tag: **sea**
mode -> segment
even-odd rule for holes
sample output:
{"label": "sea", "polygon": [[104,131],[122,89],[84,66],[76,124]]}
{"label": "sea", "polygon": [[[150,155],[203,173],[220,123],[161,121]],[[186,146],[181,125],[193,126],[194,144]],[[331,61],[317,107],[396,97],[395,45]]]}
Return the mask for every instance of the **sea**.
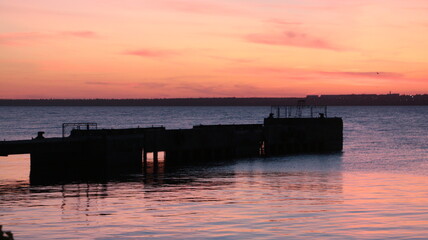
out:
{"label": "sea", "polygon": [[[13,155],[0,158],[0,223],[5,231],[12,231],[16,239],[428,239],[428,106],[354,106],[350,107],[328,107],[328,117],[342,117],[344,124],[344,148],[342,153],[288,155],[279,157],[238,159],[231,161],[185,166],[169,171],[163,170],[123,176],[98,182],[76,182],[48,185],[33,185],[29,183],[30,155]],[[270,106],[262,107],[0,107],[0,140],[30,139],[36,136],[38,131],[44,131],[46,137],[57,137],[62,135],[62,123],[85,122],[95,122],[99,128],[118,128],[164,126],[168,129],[183,129],[202,124],[224,124],[261,123],[270,113]]]}

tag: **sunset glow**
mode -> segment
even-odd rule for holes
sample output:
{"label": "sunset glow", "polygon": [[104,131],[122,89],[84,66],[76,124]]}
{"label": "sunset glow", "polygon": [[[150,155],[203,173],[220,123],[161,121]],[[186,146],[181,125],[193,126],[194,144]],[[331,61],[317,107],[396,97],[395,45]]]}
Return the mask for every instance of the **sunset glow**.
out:
{"label": "sunset glow", "polygon": [[343,1],[295,0],[124,0],[69,1],[57,0],[15,0],[0,2],[0,98],[156,98],[187,97],[289,97],[315,94],[386,93],[390,91],[405,94],[419,94],[428,93],[428,0],[403,1],[399,0],[378,1],[360,0]]}

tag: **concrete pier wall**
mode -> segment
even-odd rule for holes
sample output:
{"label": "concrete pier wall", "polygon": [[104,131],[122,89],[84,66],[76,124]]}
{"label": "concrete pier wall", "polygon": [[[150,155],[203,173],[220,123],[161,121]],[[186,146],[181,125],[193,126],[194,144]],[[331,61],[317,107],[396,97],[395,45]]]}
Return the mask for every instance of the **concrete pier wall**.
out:
{"label": "concrete pier wall", "polygon": [[40,180],[70,176],[74,177],[87,176],[95,177],[118,172],[136,173],[141,172],[147,159],[147,154],[152,152],[154,165],[158,163],[158,152],[164,152],[165,156],[164,162],[171,165],[239,158],[273,156],[303,153],[321,153],[342,151],[343,143],[343,124],[341,118],[266,118],[263,124],[217,125],[207,125],[195,126],[191,129],[167,130],[163,127],[123,129],[73,130],[70,137],[64,138],[27,140],[23,141],[0,142],[0,155],[31,153],[31,178]]}
{"label": "concrete pier wall", "polygon": [[259,149],[262,136],[262,125],[253,124],[249,125],[218,125],[196,126],[192,129],[178,130],[168,130],[165,148],[166,154],[166,161],[170,163],[178,163],[211,161],[218,159],[227,159],[259,156]]}
{"label": "concrete pier wall", "polygon": [[341,118],[266,118],[264,122],[265,150],[265,155],[270,156],[287,154],[306,153],[321,153],[342,151],[343,147],[343,122]]}
{"label": "concrete pier wall", "polygon": [[93,174],[100,175],[104,175],[108,169],[106,161],[107,152],[102,150],[105,149],[105,142],[100,139],[92,139],[90,138],[78,141],[69,141],[68,139],[60,140],[55,143],[45,144],[41,144],[30,152],[30,159],[31,163],[30,172],[30,180],[33,182],[44,182],[59,179],[67,179],[72,177],[78,179],[85,176],[90,176]]}

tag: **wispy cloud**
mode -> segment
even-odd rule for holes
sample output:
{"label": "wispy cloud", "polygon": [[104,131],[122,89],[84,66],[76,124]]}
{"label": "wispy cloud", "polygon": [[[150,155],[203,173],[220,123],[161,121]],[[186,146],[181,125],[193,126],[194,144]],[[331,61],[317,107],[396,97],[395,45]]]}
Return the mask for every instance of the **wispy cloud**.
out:
{"label": "wispy cloud", "polygon": [[85,84],[90,85],[110,86],[117,87],[125,86],[128,87],[139,88],[143,87],[150,88],[162,88],[167,86],[168,85],[167,83],[159,82],[150,82],[144,81],[140,82],[138,81],[130,82],[110,81],[86,81]]}
{"label": "wispy cloud", "polygon": [[87,38],[95,38],[100,37],[95,32],[91,31],[64,31],[66,32],[61,32],[60,35],[66,37],[70,37]]}
{"label": "wispy cloud", "polygon": [[225,69],[224,71],[240,75],[244,73],[244,74],[252,76],[268,76],[272,79],[283,79],[303,81],[308,81],[312,82],[315,80],[326,79],[324,80],[333,79],[354,79],[369,79],[378,81],[389,80],[394,80],[407,79],[403,74],[396,72],[389,72],[355,71],[325,71],[310,69],[295,68],[267,67],[250,67],[246,68],[237,68]]}
{"label": "wispy cloud", "polygon": [[[187,82],[189,83],[182,83],[175,88],[180,89],[185,92],[193,96],[214,97],[267,97],[265,96],[275,97],[284,96],[284,92],[282,88],[265,86],[262,87],[257,85],[246,83],[248,84],[220,84],[212,82],[198,83],[197,84]],[[301,95],[304,94],[296,90],[288,88],[289,94],[292,95]]]}
{"label": "wispy cloud", "polygon": [[355,77],[374,78],[380,78],[378,79],[385,78],[399,78],[403,77],[403,75],[399,73],[389,72],[339,72],[341,71],[335,72],[326,72],[320,71],[319,74],[326,75],[346,76],[351,77]]}
{"label": "wispy cloud", "polygon": [[95,38],[99,36],[93,31],[64,31],[62,32],[54,32],[50,33],[40,32],[22,32],[6,33],[0,34],[0,44],[7,45],[24,45],[51,39],[75,38]]}
{"label": "wispy cloud", "polygon": [[105,86],[112,85],[119,85],[119,84],[111,82],[99,81],[86,81],[85,84],[92,85],[101,85]]}
{"label": "wispy cloud", "polygon": [[342,50],[342,48],[333,44],[328,41],[321,38],[312,36],[308,34],[302,32],[292,31],[285,31],[278,33],[256,34],[252,34],[245,36],[245,40],[254,43],[270,45],[290,46],[308,48],[313,48],[333,50],[337,51]]}
{"label": "wispy cloud", "polygon": [[19,33],[8,33],[0,34],[0,44],[7,45],[16,45],[40,40],[46,38],[47,36],[48,35],[36,32],[23,32]]}
{"label": "wispy cloud", "polygon": [[189,13],[200,14],[228,15],[234,15],[242,11],[237,8],[235,8],[223,3],[222,5],[217,2],[211,1],[203,1],[181,0],[159,0],[154,4],[163,8]]}
{"label": "wispy cloud", "polygon": [[168,50],[164,50],[146,49],[138,49],[140,50],[136,50],[126,51],[122,53],[126,55],[130,55],[148,58],[161,58],[174,56],[180,54],[176,51]]}
{"label": "wispy cloud", "polygon": [[293,68],[283,67],[259,67],[255,66],[257,67],[236,67],[223,69],[220,71],[225,72],[229,72],[227,73],[242,75],[242,74],[252,76],[289,76],[293,75],[300,76],[304,74],[306,74],[311,71],[304,69]]}
{"label": "wispy cloud", "polygon": [[140,82],[138,83],[137,83],[135,87],[139,87],[156,88],[163,88],[168,85],[166,83],[156,82]]}
{"label": "wispy cloud", "polygon": [[182,91],[202,96],[225,96],[224,92],[222,91],[221,90],[222,86],[218,84],[208,83],[189,83],[183,82],[185,83],[180,83],[176,88],[176,89],[180,89]]}
{"label": "wispy cloud", "polygon": [[[204,80],[215,77],[211,75],[177,75],[179,76],[174,76],[159,78],[153,78],[150,80],[155,81],[165,81],[169,82],[173,81],[190,80]],[[147,78],[146,81],[148,80]]]}
{"label": "wispy cloud", "polygon": [[276,18],[267,20],[265,21],[268,23],[279,25],[298,25],[302,24],[302,22],[294,21],[289,21]]}
{"label": "wispy cloud", "polygon": [[218,60],[222,60],[238,63],[250,63],[255,61],[252,59],[237,58],[233,58],[218,56],[208,56],[209,58]]}

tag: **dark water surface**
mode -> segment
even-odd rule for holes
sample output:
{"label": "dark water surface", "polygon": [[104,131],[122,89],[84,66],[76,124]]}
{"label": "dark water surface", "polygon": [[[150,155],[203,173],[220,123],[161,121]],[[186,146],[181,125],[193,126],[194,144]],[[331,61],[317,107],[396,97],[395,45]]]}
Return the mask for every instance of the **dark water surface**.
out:
{"label": "dark water surface", "polygon": [[[344,152],[340,154],[316,155],[300,155],[261,159],[244,159],[228,162],[181,168],[171,172],[147,173],[99,182],[46,186],[30,186],[28,181],[29,167],[29,155],[0,157],[0,222],[6,230],[11,230],[18,239],[139,239],[143,238],[166,239],[309,239],[428,239],[428,106],[418,107],[333,107],[329,109],[330,116],[342,116],[344,121]],[[270,111],[270,107],[0,107],[0,140],[27,139],[36,136],[37,131],[44,130],[47,137],[60,136],[62,122],[97,122],[100,128],[115,128],[155,126],[163,125],[167,128],[189,128],[193,125],[202,124],[260,123]]]}

